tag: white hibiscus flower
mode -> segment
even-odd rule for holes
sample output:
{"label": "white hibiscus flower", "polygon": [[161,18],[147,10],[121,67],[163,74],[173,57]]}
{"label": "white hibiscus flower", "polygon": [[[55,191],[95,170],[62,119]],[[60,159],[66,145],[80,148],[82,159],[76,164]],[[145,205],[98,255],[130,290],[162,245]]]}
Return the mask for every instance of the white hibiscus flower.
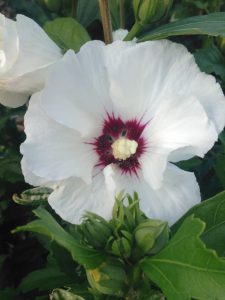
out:
{"label": "white hibiscus flower", "polygon": [[20,149],[23,155],[22,166],[26,181],[33,185],[43,185],[53,187],[53,191],[49,198],[49,203],[62,218],[72,223],[79,223],[85,211],[92,211],[108,219],[111,217],[115,194],[123,189],[131,194],[136,190],[139,195],[141,208],[147,216],[167,220],[171,225],[191,207],[200,201],[200,192],[194,174],[181,170],[172,163],[198,155],[202,157],[212,147],[225,123],[225,103],[223,93],[213,77],[200,72],[192,56],[183,46],[167,41],[156,41],[137,44],[119,41],[106,46],[101,41],[92,41],[84,45],[78,54],[69,51],[59,63],[55,64],[46,88],[32,97],[25,119],[26,140]]}
{"label": "white hibiscus flower", "polygon": [[10,107],[17,107],[24,104],[32,93],[36,92],[43,88],[44,84],[49,72],[49,68],[51,65],[62,57],[60,50],[56,44],[51,40],[38,24],[31,19],[22,15],[17,15],[17,20],[16,22],[7,18],[0,14],[0,103]]}

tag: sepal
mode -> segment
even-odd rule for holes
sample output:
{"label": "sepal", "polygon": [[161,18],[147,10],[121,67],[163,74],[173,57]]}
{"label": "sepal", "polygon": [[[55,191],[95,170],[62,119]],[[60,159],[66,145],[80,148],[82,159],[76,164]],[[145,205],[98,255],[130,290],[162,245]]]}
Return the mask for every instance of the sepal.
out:
{"label": "sepal", "polygon": [[103,294],[121,297],[123,296],[127,288],[127,283],[128,281],[127,276],[125,271],[125,267],[124,263],[120,260],[115,258],[109,258],[103,262],[98,268],[92,269],[88,269],[87,272],[87,276],[89,283],[93,289]]}
{"label": "sepal", "polygon": [[152,255],[158,252],[165,247],[169,240],[169,230],[168,223],[166,222],[160,221],[162,220],[149,219],[139,224],[135,231],[134,236],[135,234],[135,241],[138,249],[139,255],[143,256],[144,255]]}
{"label": "sepal", "polygon": [[109,223],[101,217],[93,213],[90,212],[86,213],[85,218],[81,225],[79,226],[79,230],[84,238],[85,242],[97,249],[102,249],[105,247],[108,240],[112,233],[112,229]]}

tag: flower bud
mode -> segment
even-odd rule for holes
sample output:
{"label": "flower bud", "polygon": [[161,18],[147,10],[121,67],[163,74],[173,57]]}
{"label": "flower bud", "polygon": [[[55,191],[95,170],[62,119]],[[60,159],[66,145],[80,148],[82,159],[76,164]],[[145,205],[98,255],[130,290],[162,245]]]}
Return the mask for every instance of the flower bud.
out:
{"label": "flower bud", "polygon": [[149,219],[139,224],[135,231],[135,239],[137,246],[139,255],[150,254],[154,254],[158,252],[163,248],[164,248],[167,243],[169,239],[169,228],[167,222],[165,222],[158,220],[153,219]]}
{"label": "flower bud", "polygon": [[143,25],[148,24],[159,21],[161,19],[166,16],[173,2],[173,0],[133,0],[133,8],[135,16],[136,21],[142,24]]}
{"label": "flower bud", "polygon": [[110,258],[101,264],[98,268],[90,270],[91,269],[87,270],[87,276],[89,283],[93,289],[97,291],[102,294],[115,296],[120,297],[122,297],[126,288],[127,278],[126,274],[124,270],[124,266],[122,262],[118,259]]}
{"label": "flower bud", "polygon": [[129,257],[131,254],[131,246],[129,242],[126,238],[122,237],[120,237],[113,242],[112,246],[112,250],[113,254],[114,254],[121,257]]}
{"label": "flower bud", "polygon": [[109,224],[102,218],[92,213],[87,213],[87,217],[85,221],[81,224],[80,229],[86,241],[95,248],[98,249],[103,249],[112,233],[112,230]]}

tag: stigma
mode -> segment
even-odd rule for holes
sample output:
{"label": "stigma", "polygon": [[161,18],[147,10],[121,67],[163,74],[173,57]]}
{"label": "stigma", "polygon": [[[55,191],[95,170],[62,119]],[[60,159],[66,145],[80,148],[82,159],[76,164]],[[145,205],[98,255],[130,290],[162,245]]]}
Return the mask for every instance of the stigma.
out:
{"label": "stigma", "polygon": [[134,140],[131,140],[124,137],[121,137],[115,141],[114,142],[111,146],[112,148],[112,153],[115,159],[121,160],[125,160],[129,158],[136,153],[137,147],[138,147],[138,143]]}

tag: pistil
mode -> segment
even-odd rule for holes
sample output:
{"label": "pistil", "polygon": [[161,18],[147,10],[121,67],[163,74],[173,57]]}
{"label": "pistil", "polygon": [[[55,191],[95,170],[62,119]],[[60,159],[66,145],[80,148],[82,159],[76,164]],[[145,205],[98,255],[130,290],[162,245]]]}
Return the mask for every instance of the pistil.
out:
{"label": "pistil", "polygon": [[124,137],[121,137],[115,141],[111,146],[112,148],[112,152],[115,159],[121,160],[125,160],[135,154],[138,146],[138,144],[135,140],[131,140]]}

